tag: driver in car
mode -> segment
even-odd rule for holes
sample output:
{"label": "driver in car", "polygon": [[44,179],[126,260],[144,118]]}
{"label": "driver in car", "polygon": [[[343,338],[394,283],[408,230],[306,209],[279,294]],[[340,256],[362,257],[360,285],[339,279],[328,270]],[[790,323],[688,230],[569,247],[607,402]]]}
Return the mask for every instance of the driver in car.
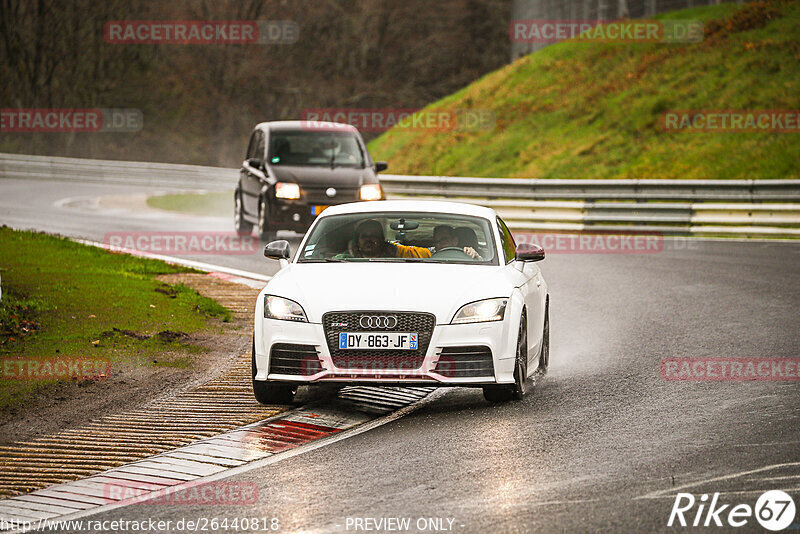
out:
{"label": "driver in car", "polygon": [[459,245],[458,238],[453,228],[447,225],[439,225],[434,228],[433,237],[435,246],[433,252],[439,252],[445,249],[457,249],[462,251],[473,259],[481,260],[480,255],[476,252],[474,248],[466,246],[461,248]]}
{"label": "driver in car", "polygon": [[336,257],[348,257],[383,258],[389,257],[406,258],[427,258],[431,256],[431,251],[423,247],[408,246],[393,242],[386,241],[382,225],[377,220],[372,219],[361,222],[355,229],[355,239],[351,242],[348,253],[341,254]]}
{"label": "driver in car", "polygon": [[332,137],[319,140],[317,144],[317,150],[328,160],[333,164],[337,162],[341,163],[343,160],[349,163],[355,163],[356,159],[352,154],[348,152],[339,140]]}

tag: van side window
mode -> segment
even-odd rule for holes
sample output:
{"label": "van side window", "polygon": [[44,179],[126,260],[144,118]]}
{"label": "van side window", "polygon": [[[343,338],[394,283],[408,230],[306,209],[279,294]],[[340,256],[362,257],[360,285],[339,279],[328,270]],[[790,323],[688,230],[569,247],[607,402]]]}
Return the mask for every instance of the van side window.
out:
{"label": "van side window", "polygon": [[252,134],[249,142],[245,160],[257,157],[257,134],[261,132],[259,130],[255,130]]}
{"label": "van side window", "polygon": [[257,131],[256,142],[257,143],[256,150],[256,155],[254,156],[264,161],[266,160],[265,137],[264,132],[260,130]]}

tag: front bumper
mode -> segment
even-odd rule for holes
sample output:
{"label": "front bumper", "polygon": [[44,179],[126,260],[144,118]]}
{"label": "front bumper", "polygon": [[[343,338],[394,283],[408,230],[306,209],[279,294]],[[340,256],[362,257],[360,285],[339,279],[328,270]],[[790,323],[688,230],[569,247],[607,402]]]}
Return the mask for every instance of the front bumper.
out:
{"label": "front bumper", "polygon": [[303,233],[309,228],[317,216],[322,211],[315,210],[315,206],[327,206],[334,205],[334,203],[318,204],[311,203],[301,200],[290,200],[274,199],[271,204],[271,208],[269,211],[269,225],[274,228],[296,231]]}
{"label": "front bumper", "polygon": [[[461,325],[435,325],[428,348],[421,366],[415,369],[405,367],[388,369],[369,368],[365,365],[354,365],[349,368],[340,368],[335,365],[327,344],[323,325],[266,319],[255,321],[255,344],[256,380],[284,381],[299,383],[325,383],[329,382],[390,385],[405,384],[465,386],[477,385],[509,384],[514,382],[514,371],[517,325],[511,328],[508,317],[502,321]],[[316,353],[314,366],[304,366],[308,374],[302,375],[270,372],[270,356],[275,344],[282,346],[289,344],[309,347],[309,354]],[[486,347],[491,353],[491,370],[476,376],[455,376],[451,355],[466,347]],[[364,361],[358,355],[358,351],[353,351],[354,361]]]}
{"label": "front bumper", "polygon": [[274,228],[305,232],[324,208],[341,204],[360,201],[358,189],[350,188],[339,188],[335,197],[328,197],[325,192],[325,188],[319,187],[309,187],[301,186],[301,199],[284,199],[275,197],[272,193],[270,197],[269,224]]}

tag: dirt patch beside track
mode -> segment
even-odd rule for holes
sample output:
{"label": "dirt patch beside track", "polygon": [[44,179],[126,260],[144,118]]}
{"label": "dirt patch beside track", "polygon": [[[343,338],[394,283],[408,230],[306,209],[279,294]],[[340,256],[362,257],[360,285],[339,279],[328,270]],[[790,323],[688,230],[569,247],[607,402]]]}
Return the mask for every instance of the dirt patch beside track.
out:
{"label": "dirt patch beside track", "polygon": [[257,404],[252,395],[250,380],[250,355],[252,312],[258,290],[210,275],[181,273],[161,276],[161,280],[170,284],[183,283],[234,311],[233,323],[220,323],[220,332],[191,335],[190,342],[207,348],[208,352],[191,355],[192,364],[185,369],[166,367],[155,373],[150,370],[146,378],[136,368],[116,370],[108,379],[64,384],[45,398],[32,399],[23,412],[9,414],[0,429],[0,448],[0,495],[13,495],[91,474],[144,457],[277,414],[288,407],[267,407]]}

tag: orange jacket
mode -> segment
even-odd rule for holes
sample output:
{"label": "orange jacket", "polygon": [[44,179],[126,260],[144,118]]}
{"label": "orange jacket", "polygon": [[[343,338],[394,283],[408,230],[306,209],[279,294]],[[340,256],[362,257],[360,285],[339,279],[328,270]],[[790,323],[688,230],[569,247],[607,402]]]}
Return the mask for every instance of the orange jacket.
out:
{"label": "orange jacket", "polygon": [[400,258],[426,258],[431,257],[431,253],[429,249],[421,247],[407,246],[395,243],[391,244],[396,247],[397,251],[396,256]]}

